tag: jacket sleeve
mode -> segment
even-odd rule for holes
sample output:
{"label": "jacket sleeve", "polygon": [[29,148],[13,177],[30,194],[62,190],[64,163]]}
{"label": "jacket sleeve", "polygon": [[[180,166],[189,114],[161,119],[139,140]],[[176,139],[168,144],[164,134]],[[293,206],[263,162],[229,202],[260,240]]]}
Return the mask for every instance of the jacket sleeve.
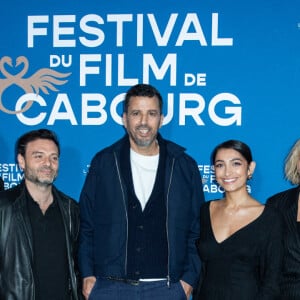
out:
{"label": "jacket sleeve", "polygon": [[270,300],[277,299],[280,293],[279,288],[279,283],[281,274],[283,259],[283,220],[281,214],[275,211],[269,227],[271,229],[265,228],[268,233],[268,237],[265,242],[264,247],[262,250],[260,260],[260,282],[261,282],[259,291],[255,299],[260,300]]}
{"label": "jacket sleeve", "polygon": [[73,243],[74,263],[74,269],[77,285],[77,291],[78,299],[84,299],[82,293],[82,283],[79,269],[78,262],[78,256],[79,236],[79,230],[80,226],[79,221],[79,209],[77,205],[76,204],[76,208],[74,208],[72,217],[73,221],[72,221],[74,229],[73,235]]}
{"label": "jacket sleeve", "polygon": [[201,267],[201,263],[196,246],[196,241],[200,235],[200,206],[205,202],[201,178],[199,170],[195,161],[192,166],[192,181],[191,179],[192,196],[191,203],[192,207],[190,217],[190,229],[188,235],[188,253],[184,269],[183,275],[181,279],[191,285],[195,289],[197,285],[199,280]]}
{"label": "jacket sleeve", "polygon": [[0,178],[0,191],[4,190],[4,183],[1,176]]}
{"label": "jacket sleeve", "polygon": [[95,170],[95,163],[92,161],[91,165],[81,192],[79,203],[80,211],[80,223],[79,246],[78,257],[80,273],[83,278],[90,276],[94,276],[94,266],[93,243],[94,234],[93,213],[92,215],[94,205],[95,197],[97,176]]}

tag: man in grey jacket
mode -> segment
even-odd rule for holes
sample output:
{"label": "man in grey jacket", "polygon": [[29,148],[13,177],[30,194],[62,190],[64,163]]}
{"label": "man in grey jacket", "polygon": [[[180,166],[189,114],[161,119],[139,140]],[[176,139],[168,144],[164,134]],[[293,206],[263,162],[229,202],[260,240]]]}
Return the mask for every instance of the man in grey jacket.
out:
{"label": "man in grey jacket", "polygon": [[18,162],[24,173],[24,179],[17,187],[0,192],[0,299],[11,300],[76,300],[80,299],[78,291],[78,274],[76,266],[77,242],[79,230],[79,212],[78,203],[55,188],[53,183],[58,173],[59,165],[60,145],[54,132],[45,129],[31,131],[21,136],[18,140],[16,146]]}
{"label": "man in grey jacket", "polygon": [[127,91],[124,103],[123,123],[128,133],[122,139],[96,154],[92,162],[80,197],[81,225],[79,260],[80,268],[83,278],[83,293],[86,299],[93,300],[154,300],[173,300],[188,299],[199,278],[200,268],[200,260],[194,243],[199,236],[200,225],[199,221],[200,205],[204,200],[200,175],[196,162],[186,153],[184,148],[170,141],[164,140],[158,131],[163,121],[161,95],[153,86],[145,84],[138,84]]}

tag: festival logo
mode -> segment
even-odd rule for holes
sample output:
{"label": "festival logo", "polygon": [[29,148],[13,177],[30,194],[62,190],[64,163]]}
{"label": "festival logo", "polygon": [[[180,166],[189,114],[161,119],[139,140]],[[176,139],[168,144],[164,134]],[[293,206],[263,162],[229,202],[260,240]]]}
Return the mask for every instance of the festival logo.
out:
{"label": "festival logo", "polygon": [[49,95],[49,90],[54,91],[58,91],[55,85],[63,85],[69,81],[63,78],[67,78],[71,73],[61,73],[53,70],[49,68],[43,68],[36,71],[32,76],[24,77],[28,71],[29,67],[28,59],[24,56],[19,56],[16,60],[16,64],[14,65],[11,57],[5,56],[0,59],[0,71],[4,78],[0,80],[0,110],[8,114],[16,114],[24,112],[30,109],[33,103],[33,100],[28,101],[22,109],[18,110],[12,110],[7,108],[3,103],[3,99],[5,90],[9,87],[14,85],[23,90],[25,94],[29,93],[33,93],[39,96],[40,90],[45,94]]}

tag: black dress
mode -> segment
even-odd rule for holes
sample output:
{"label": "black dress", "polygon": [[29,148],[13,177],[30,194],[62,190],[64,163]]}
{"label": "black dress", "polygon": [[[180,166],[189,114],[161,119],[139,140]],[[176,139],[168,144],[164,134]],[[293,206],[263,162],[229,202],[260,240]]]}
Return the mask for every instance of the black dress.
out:
{"label": "black dress", "polygon": [[282,220],[278,212],[274,209],[265,207],[261,215],[256,219],[233,234],[222,242],[217,242],[214,236],[211,224],[209,208],[210,202],[205,202],[201,208],[201,227],[200,238],[196,243],[199,254],[202,261],[202,273],[197,295],[195,300],[245,300],[276,299],[279,293],[279,282],[282,260]]}

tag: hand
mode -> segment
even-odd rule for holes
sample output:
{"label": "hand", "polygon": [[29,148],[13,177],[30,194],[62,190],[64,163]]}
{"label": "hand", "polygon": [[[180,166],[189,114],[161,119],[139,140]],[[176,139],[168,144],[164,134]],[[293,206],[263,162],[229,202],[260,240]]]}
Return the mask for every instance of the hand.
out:
{"label": "hand", "polygon": [[187,299],[189,299],[191,295],[193,290],[192,286],[185,282],[186,281],[180,280],[180,282],[186,295]]}
{"label": "hand", "polygon": [[93,289],[94,286],[96,281],[96,277],[92,276],[88,277],[87,277],[83,279],[83,290],[82,292],[86,300],[88,300],[90,294],[92,289]]}

